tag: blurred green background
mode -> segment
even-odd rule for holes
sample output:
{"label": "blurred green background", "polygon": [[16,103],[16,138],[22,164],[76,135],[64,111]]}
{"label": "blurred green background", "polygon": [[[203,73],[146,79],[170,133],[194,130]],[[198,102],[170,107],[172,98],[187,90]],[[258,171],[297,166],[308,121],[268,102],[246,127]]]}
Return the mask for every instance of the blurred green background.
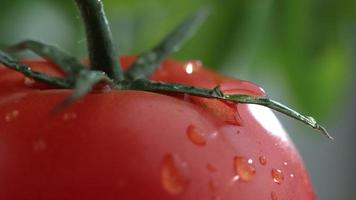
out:
{"label": "blurred green background", "polygon": [[[103,0],[112,29],[115,43],[121,54],[136,54],[147,50],[158,42],[184,18],[202,6],[212,6],[212,12],[206,23],[199,30],[194,38],[186,43],[179,52],[171,56],[178,59],[199,59],[207,66],[229,75],[255,82],[260,85],[274,98],[304,113],[309,113],[326,125],[336,140],[331,142],[319,136],[315,132],[292,120],[280,117],[286,128],[296,143],[305,161],[316,189],[319,199],[356,199],[356,194],[352,191],[355,178],[354,168],[356,161],[354,154],[356,143],[353,134],[355,129],[356,93],[355,60],[354,56],[356,49],[356,1],[352,0],[194,0]],[[73,2],[69,0],[54,1],[48,0],[1,0],[0,9],[0,45],[11,44],[29,38],[54,44],[80,57],[86,56],[86,43],[80,19]]]}

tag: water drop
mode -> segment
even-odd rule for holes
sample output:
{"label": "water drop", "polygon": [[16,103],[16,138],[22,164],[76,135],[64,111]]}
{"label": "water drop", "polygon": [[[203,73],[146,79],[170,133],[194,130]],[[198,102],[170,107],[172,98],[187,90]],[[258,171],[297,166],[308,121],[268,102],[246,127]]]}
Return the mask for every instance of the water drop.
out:
{"label": "water drop", "polygon": [[192,125],[189,125],[186,132],[187,134],[187,136],[191,142],[197,145],[202,146],[206,145],[206,140],[199,129],[196,127]]}
{"label": "water drop", "polygon": [[213,180],[209,180],[208,186],[210,191],[214,193],[215,193],[217,189],[216,186],[215,182]]}
{"label": "water drop", "polygon": [[33,148],[36,153],[37,152],[44,150],[47,146],[46,142],[42,139],[37,140],[35,143],[34,141]]}
{"label": "water drop", "polygon": [[243,157],[238,156],[234,157],[234,166],[235,172],[239,177],[242,181],[247,181],[251,180],[256,172],[256,171],[253,165],[251,164],[253,163],[252,160],[244,158],[244,157]]}
{"label": "water drop", "polygon": [[286,166],[288,165],[288,162],[284,161],[286,162],[283,162],[283,165]]}
{"label": "water drop", "polygon": [[273,191],[271,193],[271,200],[278,200],[277,194]]}
{"label": "water drop", "polygon": [[236,106],[234,107],[229,106],[228,104],[218,99],[204,98],[191,96],[190,101],[194,104],[199,106],[213,115],[217,118],[224,122],[228,124],[237,125],[237,126],[241,125],[241,121],[238,116],[237,109],[236,111]]}
{"label": "water drop", "polygon": [[77,114],[73,112],[68,112],[70,113],[64,113],[63,118],[63,120],[68,121],[68,120],[72,120],[77,118]]}
{"label": "water drop", "polygon": [[193,72],[193,64],[192,63],[188,63],[185,68],[186,73],[188,74],[192,74]]}
{"label": "water drop", "polygon": [[27,77],[25,77],[24,80],[24,84],[27,86],[31,87],[35,84],[35,80],[31,78]]}
{"label": "water drop", "polygon": [[267,160],[265,156],[260,156],[259,159],[259,163],[262,165],[266,165],[267,164]]}
{"label": "water drop", "polygon": [[167,154],[163,159],[163,161],[161,167],[161,183],[163,188],[169,193],[173,195],[177,195],[183,192],[187,186],[189,182],[189,181],[187,173],[187,167],[186,163],[181,161],[177,157],[170,154]]}
{"label": "water drop", "polygon": [[295,175],[292,173],[290,174],[290,178],[294,178]]}
{"label": "water drop", "polygon": [[216,172],[217,171],[216,167],[209,163],[206,165],[207,170],[211,172]]}
{"label": "water drop", "polygon": [[278,184],[281,184],[284,179],[284,177],[283,172],[279,169],[272,169],[271,174],[274,182]]}
{"label": "water drop", "polygon": [[19,111],[18,110],[14,110],[6,114],[5,119],[6,122],[10,122],[16,118],[19,114]]}

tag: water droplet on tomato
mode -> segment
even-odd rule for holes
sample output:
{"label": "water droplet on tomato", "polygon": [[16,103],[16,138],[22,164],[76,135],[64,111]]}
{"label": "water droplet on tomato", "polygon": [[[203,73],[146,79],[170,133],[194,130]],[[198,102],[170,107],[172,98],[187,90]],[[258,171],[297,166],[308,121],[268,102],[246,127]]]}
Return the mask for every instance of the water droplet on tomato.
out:
{"label": "water droplet on tomato", "polygon": [[210,113],[222,121],[228,124],[237,125],[241,125],[241,120],[238,115],[236,108],[236,106],[231,106],[230,104],[225,102],[218,99],[204,98],[200,97],[192,96],[190,98],[190,102],[196,105],[197,105]]}
{"label": "water droplet on tomato", "polygon": [[222,197],[218,196],[216,196],[214,195],[211,200],[222,200]]}
{"label": "water droplet on tomato", "polygon": [[12,111],[7,113],[5,117],[5,121],[8,122],[12,122],[10,121],[14,120],[17,116],[18,118],[19,112],[18,110],[14,110]]}
{"label": "water droplet on tomato", "polygon": [[188,74],[192,74],[193,72],[193,64],[192,63],[188,63],[185,67],[185,72]]}
{"label": "water droplet on tomato", "polygon": [[24,80],[24,84],[27,86],[31,87],[35,84],[35,80],[31,78],[27,77],[25,77]]}
{"label": "water droplet on tomato", "polygon": [[34,141],[33,148],[36,153],[37,152],[44,150],[47,146],[46,142],[42,139],[37,140],[35,143]]}
{"label": "water droplet on tomato", "polygon": [[290,174],[290,178],[294,178],[295,175],[292,173]]}
{"label": "water droplet on tomato", "polygon": [[208,186],[210,191],[214,193],[215,193],[217,189],[216,186],[215,182],[213,180],[209,180]]}
{"label": "water droplet on tomato", "polygon": [[272,169],[271,174],[274,182],[278,184],[281,184],[284,179],[284,177],[283,172],[279,169]]}
{"label": "water droplet on tomato", "polygon": [[283,165],[286,166],[288,165],[288,162],[284,161],[286,162],[283,162]]}
{"label": "water droplet on tomato", "polygon": [[255,168],[254,168],[252,159],[248,159],[248,161],[246,158],[238,156],[235,156],[234,159],[234,166],[235,172],[239,177],[242,181],[248,181],[252,179],[256,172]]}
{"label": "water droplet on tomato", "polygon": [[187,134],[187,136],[191,142],[199,146],[203,146],[206,145],[206,140],[199,129],[196,127],[192,125],[189,125],[186,132]]}
{"label": "water droplet on tomato", "polygon": [[277,194],[273,191],[271,193],[271,200],[278,200]]}
{"label": "water droplet on tomato", "polygon": [[63,118],[63,120],[68,121],[68,120],[72,120],[77,118],[77,114],[73,112],[68,112],[70,113],[64,113]]}
{"label": "water droplet on tomato", "polygon": [[163,159],[163,161],[161,167],[161,183],[163,188],[169,193],[173,195],[177,195],[183,192],[187,186],[189,182],[189,181],[187,173],[187,164],[179,159],[175,156],[168,154]]}
{"label": "water droplet on tomato", "polygon": [[266,165],[267,164],[267,160],[265,156],[260,156],[259,159],[259,163],[262,165]]}
{"label": "water droplet on tomato", "polygon": [[207,170],[211,172],[216,172],[217,171],[216,167],[209,163],[206,165]]}

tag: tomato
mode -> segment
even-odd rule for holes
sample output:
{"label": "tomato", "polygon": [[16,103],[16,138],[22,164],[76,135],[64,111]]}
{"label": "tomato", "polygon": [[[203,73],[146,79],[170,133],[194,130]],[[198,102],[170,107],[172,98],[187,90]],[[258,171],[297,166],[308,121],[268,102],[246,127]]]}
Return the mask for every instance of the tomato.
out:
{"label": "tomato", "polygon": [[[72,90],[56,89],[28,80],[18,73],[0,67],[0,146],[0,199],[18,200],[33,199],[57,200],[100,199],[111,200],[124,199],[137,200],[141,199],[190,200],[197,199],[206,200],[219,199],[223,200],[270,199],[307,200],[316,198],[306,171],[300,158],[291,141],[274,115],[269,109],[255,105],[238,104],[188,95],[164,94],[140,91],[129,91],[105,90],[92,92],[59,113],[51,113],[52,108],[70,94]],[[201,87],[212,88],[220,84],[222,90],[227,93],[242,93],[252,95],[264,95],[264,90],[249,82],[222,76],[204,68],[199,61],[181,62],[166,60],[152,76],[153,80],[188,84]],[[59,72],[53,69],[52,65],[44,61],[26,61],[32,68],[60,76]],[[133,57],[124,57],[121,61],[125,67],[133,61]]]}

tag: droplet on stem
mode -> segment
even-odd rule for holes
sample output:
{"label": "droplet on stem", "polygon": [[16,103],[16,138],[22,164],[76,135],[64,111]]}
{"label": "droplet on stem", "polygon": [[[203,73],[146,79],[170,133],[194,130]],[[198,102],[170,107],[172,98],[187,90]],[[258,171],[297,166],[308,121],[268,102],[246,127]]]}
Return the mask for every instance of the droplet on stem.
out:
{"label": "droplet on stem", "polygon": [[177,195],[183,192],[189,183],[189,181],[187,173],[187,167],[186,163],[181,161],[177,157],[170,154],[167,154],[163,159],[161,167],[161,183],[163,188],[169,193],[173,195]]}
{"label": "droplet on stem", "polygon": [[246,158],[238,156],[235,156],[234,159],[234,166],[235,172],[239,177],[242,181],[248,181],[252,179],[256,172],[256,170],[252,164],[253,164],[252,159],[248,159],[248,161]]}

